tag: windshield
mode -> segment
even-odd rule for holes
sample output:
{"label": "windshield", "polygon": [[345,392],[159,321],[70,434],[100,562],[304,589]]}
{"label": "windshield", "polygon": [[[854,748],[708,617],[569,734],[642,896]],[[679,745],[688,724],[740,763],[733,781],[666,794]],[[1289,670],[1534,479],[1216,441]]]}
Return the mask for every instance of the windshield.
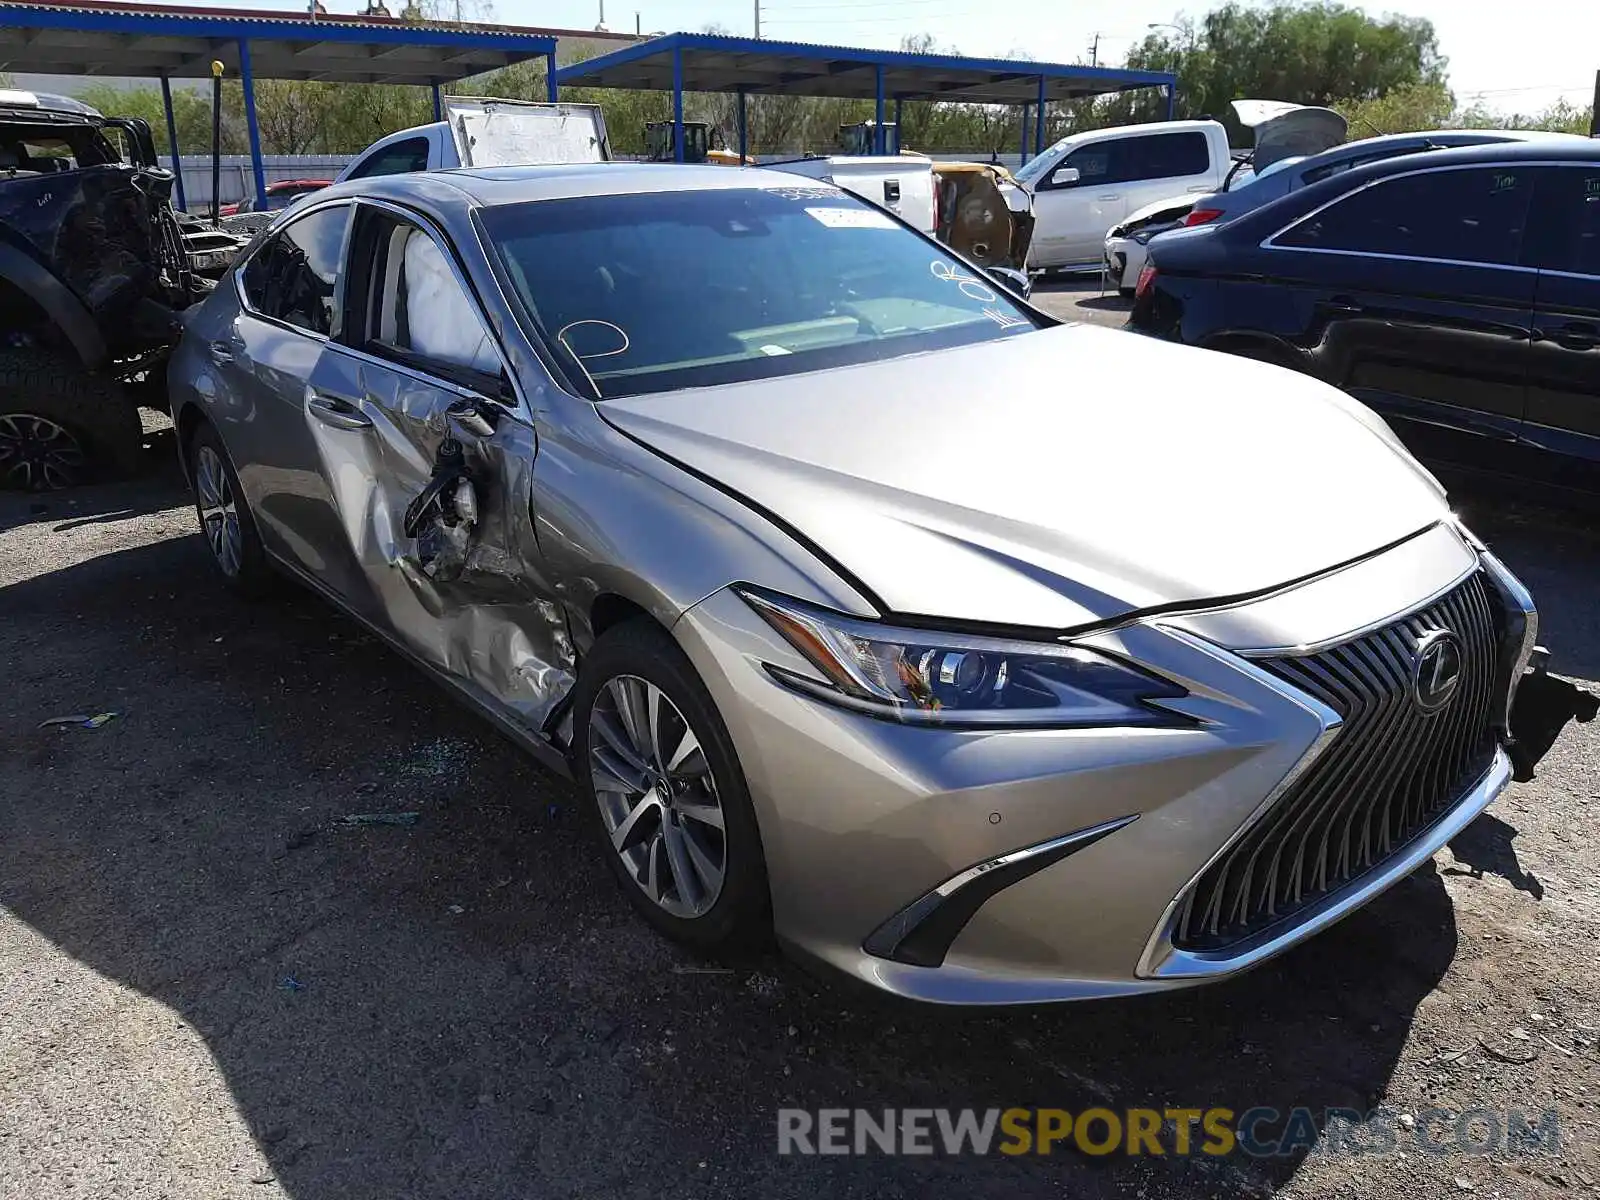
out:
{"label": "windshield", "polygon": [[1062,144],[1058,144],[1047,149],[1043,154],[1035,156],[1013,173],[1013,178],[1022,184],[1030,184],[1044,173],[1048,165],[1058,158],[1057,152]]}
{"label": "windshield", "polygon": [[600,398],[765,378],[1018,335],[1038,328],[1036,315],[964,264],[871,205],[833,187],[797,186],[787,188],[678,191],[540,201],[483,210],[481,222],[528,317],[583,370]]}

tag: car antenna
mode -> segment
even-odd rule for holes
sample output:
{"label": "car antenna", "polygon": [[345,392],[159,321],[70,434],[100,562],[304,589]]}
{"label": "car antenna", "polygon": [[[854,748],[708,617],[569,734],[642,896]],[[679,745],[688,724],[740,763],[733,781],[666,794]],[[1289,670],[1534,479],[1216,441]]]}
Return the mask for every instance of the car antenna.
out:
{"label": "car antenna", "polygon": [[1382,129],[1366,118],[1358,116],[1356,119],[1359,123],[1365,126],[1377,136],[1391,136],[1388,132]]}

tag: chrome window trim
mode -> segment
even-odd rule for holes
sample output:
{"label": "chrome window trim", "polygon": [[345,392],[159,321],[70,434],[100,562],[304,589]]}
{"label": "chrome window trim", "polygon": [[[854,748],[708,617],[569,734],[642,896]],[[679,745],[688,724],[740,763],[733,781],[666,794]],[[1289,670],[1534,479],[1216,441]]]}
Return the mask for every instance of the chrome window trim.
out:
{"label": "chrome window trim", "polygon": [[[344,290],[348,271],[348,257],[355,199],[351,197],[336,197],[313,203],[295,211],[293,217],[268,227],[257,243],[231,267],[235,292],[242,312],[278,328],[324,343],[342,334]],[[291,227],[305,219],[335,207],[345,207],[352,211],[347,217],[338,257],[339,266],[333,298],[334,307],[330,333],[325,334],[299,326],[261,312],[250,301],[243,283],[244,272],[255,257]]]}
{"label": "chrome window trim", "polygon": [[1512,271],[1518,273],[1538,274],[1540,269],[1521,265],[1448,259],[1364,251],[1277,245],[1277,240],[1292,230],[1322,214],[1330,208],[1372,188],[1411,177],[1469,170],[1515,169],[1571,166],[1571,162],[1539,159],[1498,162],[1480,162],[1426,166],[1377,178],[1336,196],[1278,229],[1258,244],[1259,249],[1286,252],[1324,254]]}
{"label": "chrome window trim", "polygon": [[[531,425],[531,412],[523,387],[511,366],[503,344],[486,316],[485,309],[475,287],[462,269],[458,251],[430,215],[386,199],[371,197],[355,197],[355,205],[380,211],[417,228],[432,240],[443,256],[500,365],[500,370],[510,382],[516,399],[515,405],[504,406]],[[465,396],[478,396],[473,390],[418,369],[355,347],[335,337],[338,347],[364,360],[395,370],[433,386]],[[355,223],[353,219],[345,236],[346,275],[349,269],[348,257]]]}

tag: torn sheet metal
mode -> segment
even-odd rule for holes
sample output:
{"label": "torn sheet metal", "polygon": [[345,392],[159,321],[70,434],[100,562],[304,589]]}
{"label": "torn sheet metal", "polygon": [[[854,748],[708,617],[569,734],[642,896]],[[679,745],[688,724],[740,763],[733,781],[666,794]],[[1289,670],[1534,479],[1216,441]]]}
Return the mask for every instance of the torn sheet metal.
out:
{"label": "torn sheet metal", "polygon": [[[554,601],[532,527],[531,494],[536,442],[533,430],[511,412],[502,413],[492,425],[445,414],[461,396],[401,372],[362,363],[363,414],[371,418],[371,429],[341,430],[307,416],[343,527],[370,587],[370,617],[393,630],[416,654],[543,736],[575,681],[576,658],[564,613]],[[449,439],[458,443],[460,478],[439,488],[412,535],[406,532],[406,511],[436,482],[440,447]]]}

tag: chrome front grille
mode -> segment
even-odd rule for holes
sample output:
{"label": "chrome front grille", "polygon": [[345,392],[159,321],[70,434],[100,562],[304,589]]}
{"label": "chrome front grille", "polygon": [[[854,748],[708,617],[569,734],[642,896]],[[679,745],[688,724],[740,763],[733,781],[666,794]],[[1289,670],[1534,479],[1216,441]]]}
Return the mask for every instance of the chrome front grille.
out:
{"label": "chrome front grille", "polygon": [[[1372,633],[1310,655],[1262,660],[1258,664],[1339,712],[1344,724],[1324,751],[1272,807],[1204,871],[1178,907],[1172,940],[1181,949],[1218,950],[1255,936],[1328,893],[1338,891],[1417,837],[1487,770],[1493,759],[1498,650],[1502,615],[1490,583],[1478,572],[1435,602]],[[1440,629],[1453,633],[1461,653],[1458,681],[1448,700],[1431,712],[1418,700],[1437,700],[1429,678],[1418,684],[1418,649],[1437,641]]]}

